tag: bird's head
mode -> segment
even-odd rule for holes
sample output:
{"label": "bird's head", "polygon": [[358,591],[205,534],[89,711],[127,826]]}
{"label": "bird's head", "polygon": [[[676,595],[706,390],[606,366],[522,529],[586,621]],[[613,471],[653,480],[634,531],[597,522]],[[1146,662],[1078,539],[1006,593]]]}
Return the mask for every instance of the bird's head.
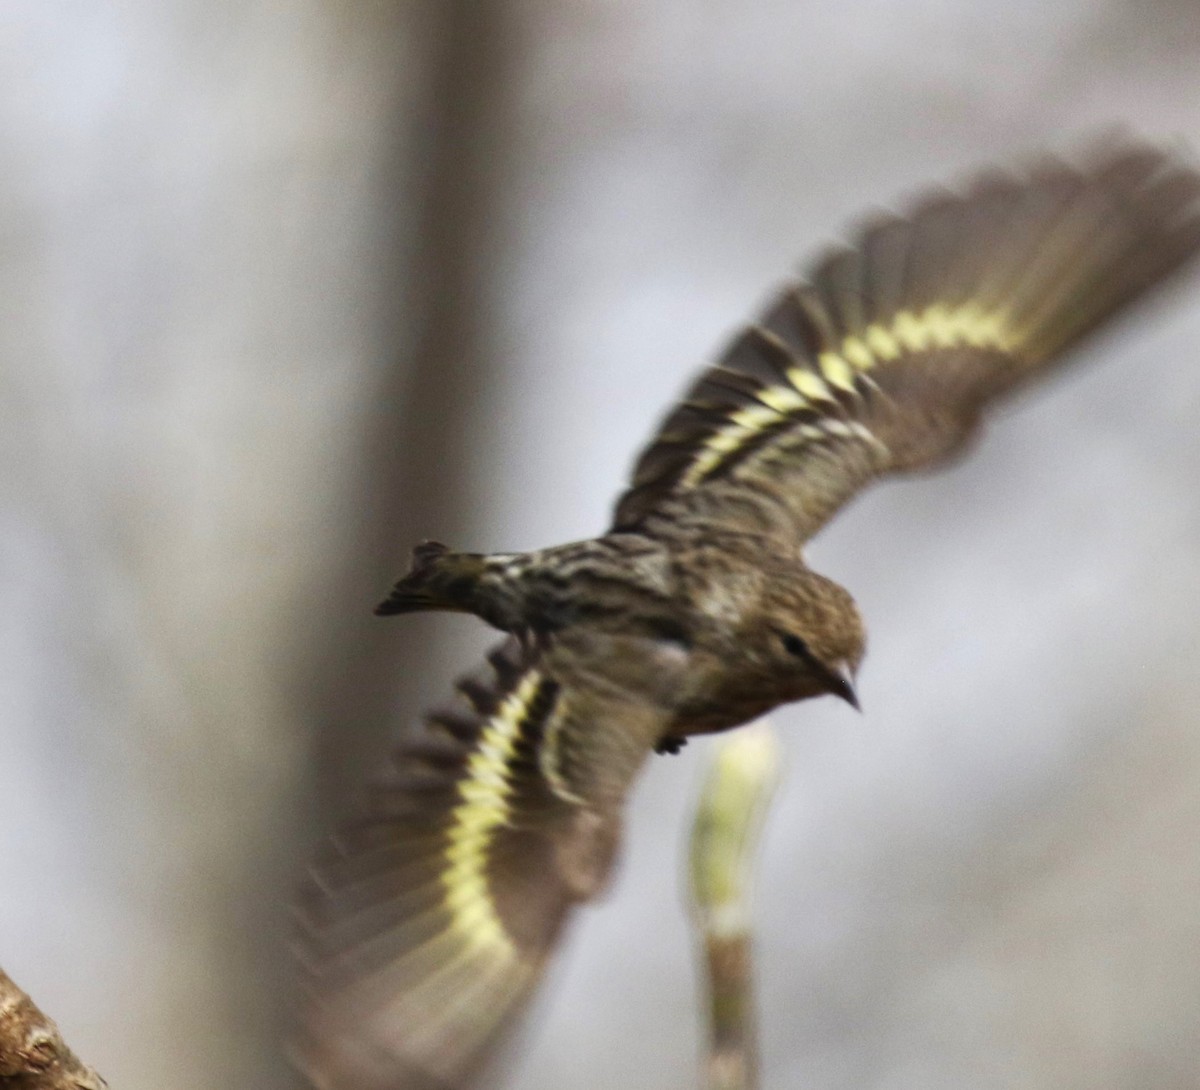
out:
{"label": "bird's head", "polygon": [[793,571],[786,579],[770,580],[751,631],[746,634],[757,661],[769,670],[773,684],[780,690],[782,703],[827,694],[834,695],[859,708],[853,682],[865,651],[865,629],[853,597],[839,584],[806,569],[798,579]]}

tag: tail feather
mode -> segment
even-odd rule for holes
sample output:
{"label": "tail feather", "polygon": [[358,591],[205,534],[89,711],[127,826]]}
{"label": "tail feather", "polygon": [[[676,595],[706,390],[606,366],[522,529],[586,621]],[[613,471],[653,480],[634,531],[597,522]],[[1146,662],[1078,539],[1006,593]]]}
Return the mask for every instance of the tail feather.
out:
{"label": "tail feather", "polygon": [[374,611],[377,616],[388,616],[423,611],[474,612],[477,583],[486,568],[486,558],[478,554],[456,553],[440,542],[426,541],[414,547],[410,572],[396,584],[387,599],[378,605]]}

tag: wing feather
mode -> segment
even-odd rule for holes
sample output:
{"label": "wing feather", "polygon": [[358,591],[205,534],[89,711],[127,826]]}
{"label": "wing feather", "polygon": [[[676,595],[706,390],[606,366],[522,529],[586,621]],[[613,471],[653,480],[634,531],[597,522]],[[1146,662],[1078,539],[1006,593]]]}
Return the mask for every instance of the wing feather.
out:
{"label": "wing feather", "polygon": [[620,640],[579,637],[534,651],[510,641],[490,656],[490,669],[461,681],[457,705],[429,716],[423,728],[402,745],[387,775],[373,788],[366,814],[322,846],[300,908],[300,954],[310,996],[296,1058],[316,1086],[329,1090],[400,1090],[458,1086],[469,1079],[528,999],[572,905],[593,896],[605,883],[617,845],[620,809],[626,790],[665,725],[663,713],[646,687],[628,689],[617,682],[626,661],[646,662],[646,649],[623,646]]}
{"label": "wing feather", "polygon": [[1169,153],[1140,145],[1108,145],[1082,169],[1046,159],[1021,176],[992,172],[978,176],[961,194],[935,190],[903,216],[877,214],[860,229],[852,246],[830,249],[813,264],[805,281],[787,287],[694,385],[635,467],[632,484],[617,505],[614,529],[645,528],[656,519],[745,522],[747,515],[793,540],[806,540],[857,490],[876,477],[933,466],[954,455],[974,432],[988,401],[1041,371],[1188,261],[1200,246],[1200,175]]}

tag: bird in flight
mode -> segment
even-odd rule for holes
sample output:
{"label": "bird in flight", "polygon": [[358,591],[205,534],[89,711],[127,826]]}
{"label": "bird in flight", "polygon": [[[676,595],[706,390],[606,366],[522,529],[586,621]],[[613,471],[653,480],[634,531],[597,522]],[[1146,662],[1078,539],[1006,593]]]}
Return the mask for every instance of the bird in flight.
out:
{"label": "bird in flight", "polygon": [[1200,248],[1200,176],[1174,154],[1123,140],[1109,143],[1078,166],[1046,158],[1017,173],[985,172],[957,191],[934,191],[901,215],[876,215],[782,290],[694,384],[641,455],[607,532],[594,539],[520,554],[465,554],[425,542],[378,614],[445,609],[473,614],[510,635],[489,657],[490,666],[460,682],[458,700],[407,737],[363,817],[330,839],[318,855],[302,902],[300,948],[308,995],[299,1060],[321,1090],[447,1090],[467,1083],[534,988],[571,907],[603,890],[620,842],[623,801],[648,754],[676,749],[688,736],[733,728],[787,702],[830,694],[857,706],[853,680],[864,655],[865,625],[849,592],[806,566],[804,546],[847,501],[874,479],[942,466],[966,449],[991,403],[1048,370],[1183,265]]}

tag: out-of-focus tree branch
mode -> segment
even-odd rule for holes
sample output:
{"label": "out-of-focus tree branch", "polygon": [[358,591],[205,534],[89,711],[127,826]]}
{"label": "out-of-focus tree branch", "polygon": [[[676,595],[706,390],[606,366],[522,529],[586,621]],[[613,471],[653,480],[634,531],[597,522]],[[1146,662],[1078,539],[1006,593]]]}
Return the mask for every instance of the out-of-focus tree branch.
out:
{"label": "out-of-focus tree branch", "polygon": [[760,722],[722,738],[704,785],[693,826],[690,864],[695,923],[702,938],[709,998],[709,1048],[705,1084],[708,1090],[751,1090],[758,1085],[758,1057],[752,983],[752,928],[750,905],[752,870],[765,816],[778,779],[778,742],[769,723]]}
{"label": "out-of-focus tree branch", "polygon": [[64,1042],[56,1026],[4,972],[0,969],[0,1090],[103,1090],[107,1085],[102,1078],[78,1059]]}

